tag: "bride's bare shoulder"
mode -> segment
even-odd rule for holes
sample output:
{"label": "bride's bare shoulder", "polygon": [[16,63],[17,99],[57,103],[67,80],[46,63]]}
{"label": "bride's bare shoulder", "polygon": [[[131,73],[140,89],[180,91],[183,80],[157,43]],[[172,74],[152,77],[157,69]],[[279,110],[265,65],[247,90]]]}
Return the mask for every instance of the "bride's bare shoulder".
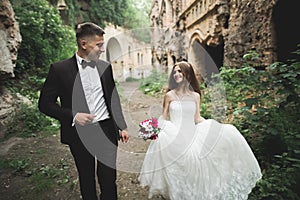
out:
{"label": "bride's bare shoulder", "polygon": [[200,100],[200,94],[197,92],[193,92],[193,97],[194,95],[195,100]]}
{"label": "bride's bare shoulder", "polygon": [[166,102],[172,101],[174,99],[174,95],[172,90],[169,91],[165,94],[164,99]]}
{"label": "bride's bare shoulder", "polygon": [[201,95],[197,92],[193,92],[193,95],[197,98],[201,97],[199,96]]}
{"label": "bride's bare shoulder", "polygon": [[168,91],[165,95],[167,97],[171,97],[173,94],[173,90]]}

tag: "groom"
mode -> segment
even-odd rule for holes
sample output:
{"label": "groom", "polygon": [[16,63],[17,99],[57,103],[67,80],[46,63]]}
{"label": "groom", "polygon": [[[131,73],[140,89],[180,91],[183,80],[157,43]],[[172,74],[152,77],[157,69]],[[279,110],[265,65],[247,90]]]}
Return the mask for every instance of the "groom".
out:
{"label": "groom", "polygon": [[116,161],[118,141],[121,139],[123,143],[127,142],[129,138],[127,127],[121,108],[119,96],[113,79],[112,66],[108,63],[99,59],[100,54],[104,52],[104,30],[95,24],[88,22],[78,25],[76,32],[78,51],[73,57],[51,65],[49,72],[41,92],[38,104],[40,111],[49,116],[59,120],[61,127],[61,142],[68,145],[73,156],[78,171],[81,194],[84,200],[97,200],[96,184],[95,177],[97,176],[101,191],[100,200],[113,200],[117,199],[116,173]]}

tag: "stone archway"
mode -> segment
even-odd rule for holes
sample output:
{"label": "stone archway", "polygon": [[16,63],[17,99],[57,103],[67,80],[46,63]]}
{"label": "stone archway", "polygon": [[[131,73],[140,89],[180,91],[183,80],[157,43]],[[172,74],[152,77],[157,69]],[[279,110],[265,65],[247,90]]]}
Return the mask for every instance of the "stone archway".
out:
{"label": "stone archway", "polygon": [[208,51],[204,41],[203,39],[203,35],[199,29],[192,34],[189,45],[188,57],[189,62],[191,62],[195,68],[196,72],[198,73],[201,78],[200,79],[204,80],[208,84],[211,80],[211,75],[215,73],[219,73],[218,68],[215,62]]}
{"label": "stone archway", "polygon": [[114,77],[119,80],[121,79],[121,80],[123,79],[124,71],[124,67],[123,56],[122,58],[123,53],[122,48],[120,43],[115,37],[111,37],[108,41],[106,47],[106,57],[107,61],[111,63],[114,71]]}
{"label": "stone archway", "polygon": [[107,61],[111,62],[115,62],[120,58],[122,57],[122,50],[121,46],[119,42],[116,38],[113,37],[109,39],[107,43],[106,50],[106,55]]}

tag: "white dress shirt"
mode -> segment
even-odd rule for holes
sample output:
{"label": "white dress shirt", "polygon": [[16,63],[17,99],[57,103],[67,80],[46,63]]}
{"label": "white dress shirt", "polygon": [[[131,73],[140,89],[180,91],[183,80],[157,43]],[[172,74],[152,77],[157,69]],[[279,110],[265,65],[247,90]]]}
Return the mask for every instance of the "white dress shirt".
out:
{"label": "white dress shirt", "polygon": [[98,121],[104,120],[109,118],[109,113],[105,102],[104,95],[100,78],[99,73],[97,69],[97,67],[92,67],[88,66],[84,68],[83,68],[81,64],[83,60],[80,56],[76,53],[77,64],[79,69],[80,76],[84,92],[87,103],[91,114],[95,115],[95,117],[92,123],[94,123]]}

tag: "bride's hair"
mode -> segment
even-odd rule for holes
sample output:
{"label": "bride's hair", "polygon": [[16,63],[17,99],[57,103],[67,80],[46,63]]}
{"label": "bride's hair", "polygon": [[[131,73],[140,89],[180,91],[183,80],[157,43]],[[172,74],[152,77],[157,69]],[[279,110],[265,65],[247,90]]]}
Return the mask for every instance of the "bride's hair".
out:
{"label": "bride's hair", "polygon": [[180,68],[186,80],[188,81],[190,88],[201,95],[201,92],[199,82],[195,74],[193,67],[190,63],[185,61],[175,63],[172,69],[171,73],[169,77],[169,81],[168,88],[169,91],[178,87],[178,83],[176,83],[176,82],[173,75],[174,73],[174,69],[177,65]]}

